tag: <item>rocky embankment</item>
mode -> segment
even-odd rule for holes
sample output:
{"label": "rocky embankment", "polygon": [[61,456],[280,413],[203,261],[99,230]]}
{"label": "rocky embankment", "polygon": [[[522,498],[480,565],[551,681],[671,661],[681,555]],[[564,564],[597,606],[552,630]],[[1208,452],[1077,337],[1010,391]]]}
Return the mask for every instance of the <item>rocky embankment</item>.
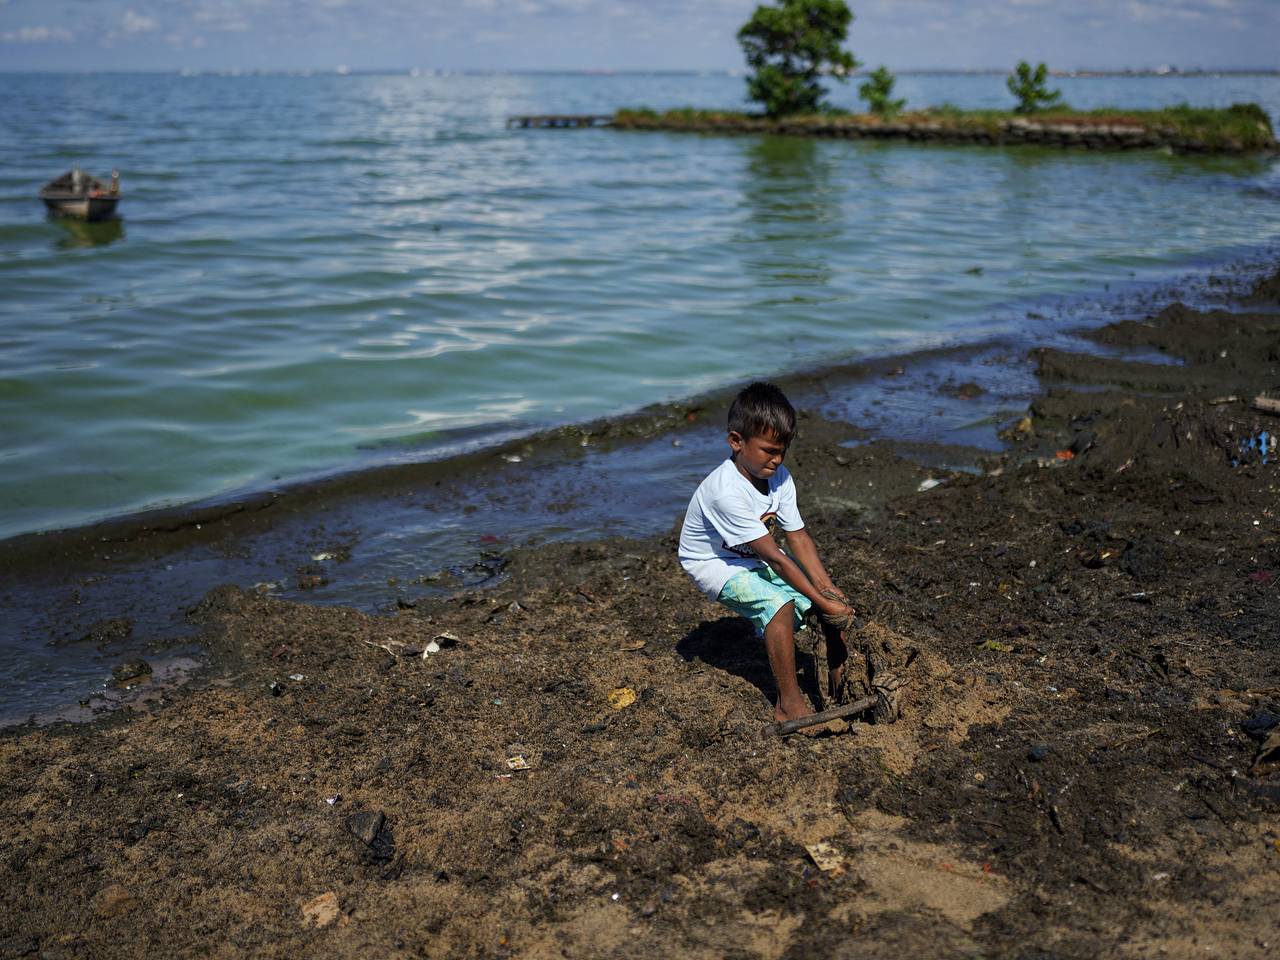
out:
{"label": "rocky embankment", "polygon": [[881,120],[867,116],[807,116],[777,119],[741,114],[682,111],[660,114],[647,111],[620,111],[612,120],[617,129],[734,134],[777,134],[850,139],[891,140],[997,146],[1026,144],[1052,147],[1097,150],[1167,149],[1177,153],[1212,153],[1233,154],[1276,150],[1276,142],[1264,114],[1259,129],[1246,136],[1181,130],[1171,126],[1124,119],[1092,120],[1084,116],[1039,119],[1028,117],[966,119],[917,115],[897,120]]}

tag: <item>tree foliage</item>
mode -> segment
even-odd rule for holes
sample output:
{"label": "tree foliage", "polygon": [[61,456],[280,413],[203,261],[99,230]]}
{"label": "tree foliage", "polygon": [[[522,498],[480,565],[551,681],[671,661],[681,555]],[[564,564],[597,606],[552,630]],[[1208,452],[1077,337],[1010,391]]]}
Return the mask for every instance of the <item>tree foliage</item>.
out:
{"label": "tree foliage", "polygon": [[738,38],[752,73],[747,80],[749,98],[762,104],[769,116],[819,111],[826,92],[818,78],[826,72],[842,82],[859,65],[852,54],[842,48],[853,16],[844,0],[777,0],[776,4],[758,6],[750,19],[739,31]]}
{"label": "tree foliage", "polygon": [[1061,101],[1061,92],[1057,90],[1049,90],[1046,86],[1048,71],[1046,64],[1041,62],[1033,70],[1026,61],[1019,61],[1014,73],[1007,78],[1007,88],[1019,101],[1015,109],[1015,113],[1026,114],[1034,113],[1052,107],[1065,106]]}
{"label": "tree foliage", "polygon": [[868,80],[858,87],[859,96],[867,102],[871,113],[886,120],[897,115],[906,103],[905,99],[891,100],[895,77],[885,66],[881,66],[868,75]]}

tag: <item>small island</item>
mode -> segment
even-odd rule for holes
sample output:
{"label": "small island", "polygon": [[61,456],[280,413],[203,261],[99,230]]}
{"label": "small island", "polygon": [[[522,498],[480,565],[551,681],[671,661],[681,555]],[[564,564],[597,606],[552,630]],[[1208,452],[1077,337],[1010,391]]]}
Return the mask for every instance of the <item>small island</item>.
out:
{"label": "small island", "polygon": [[646,108],[624,109],[611,116],[525,116],[509,118],[509,125],[524,127],[558,127],[612,126],[616,129],[723,134],[776,134],[839,138],[880,139],[1000,146],[1021,144],[1100,150],[1163,149],[1177,153],[1241,154],[1277,150],[1270,116],[1257,103],[1239,103],[1223,108],[1194,107],[1187,104],[1151,110],[1116,108],[1076,111],[1063,102],[1059,91],[1048,88],[1048,65],[1019,62],[1006,81],[1014,103],[1009,110],[962,109],[950,104],[906,111],[906,100],[893,98],[894,76],[884,65],[869,73],[857,91],[869,108],[862,114],[830,107],[823,81],[847,82],[861,65],[844,46],[853,15],[844,0],[779,0],[759,7],[737,34],[749,69],[746,80],[748,99],[761,105],[758,113],[688,108],[659,112]]}
{"label": "small island", "polygon": [[1219,109],[1182,106],[1156,110],[1105,110],[1083,111],[1064,109],[1028,114],[1007,111],[943,108],[906,112],[890,118],[870,114],[828,112],[774,116],[742,112],[684,109],[661,112],[645,109],[622,110],[613,116],[611,126],[625,130],[653,130],[729,134],[776,134],[859,139],[880,139],[999,146],[1021,144],[1100,150],[1165,148],[1177,153],[1246,153],[1276,150],[1276,142],[1269,118],[1257,104],[1239,104]]}

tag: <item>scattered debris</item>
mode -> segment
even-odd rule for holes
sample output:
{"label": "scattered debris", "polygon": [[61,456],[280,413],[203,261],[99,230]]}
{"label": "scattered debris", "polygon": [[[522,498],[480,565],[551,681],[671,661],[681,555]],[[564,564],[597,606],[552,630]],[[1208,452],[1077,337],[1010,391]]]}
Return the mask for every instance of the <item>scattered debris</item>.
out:
{"label": "scattered debris", "polygon": [[332,891],[327,891],[301,905],[302,921],[304,927],[324,928],[329,926],[337,920],[339,912],[339,903],[336,893]]}
{"label": "scattered debris", "polygon": [[1015,651],[1014,647],[1003,642],[992,639],[987,639],[976,644],[978,649],[1002,653],[1010,653]]}
{"label": "scattered debris", "polygon": [[92,624],[84,635],[79,638],[79,642],[88,642],[96,644],[98,648],[102,649],[111,645],[123,643],[131,637],[133,630],[133,621],[127,617],[114,617],[99,620]]}
{"label": "scattered debris", "polygon": [[608,702],[612,709],[617,710],[621,710],[635,703],[637,699],[635,691],[628,687],[620,687],[612,690],[608,696]]}
{"label": "scattered debris", "polygon": [[1233,465],[1250,462],[1256,456],[1264,466],[1277,458],[1277,436],[1274,432],[1266,431],[1260,431],[1255,435],[1243,438],[1238,443],[1239,458]]}
{"label": "scattered debris", "polygon": [[846,868],[847,861],[843,854],[829,842],[823,841],[804,844],[804,848],[813,862],[821,871],[833,873],[843,872]]}
{"label": "scattered debris", "polygon": [[133,681],[137,681],[152,674],[152,667],[146,660],[139,658],[119,663],[111,669],[112,676],[117,683],[126,684]]}
{"label": "scattered debris", "polygon": [[1271,733],[1261,744],[1250,768],[1256,773],[1264,767],[1280,764],[1280,730]]}
{"label": "scattered debris", "polygon": [[1273,398],[1264,394],[1254,398],[1251,404],[1252,408],[1259,411],[1272,414],[1280,415],[1280,398]]}

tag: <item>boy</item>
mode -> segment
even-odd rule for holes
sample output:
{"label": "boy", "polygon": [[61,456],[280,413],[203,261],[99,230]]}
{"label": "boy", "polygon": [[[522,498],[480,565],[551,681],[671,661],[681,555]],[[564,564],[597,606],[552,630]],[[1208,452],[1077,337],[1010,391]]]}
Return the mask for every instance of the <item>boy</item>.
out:
{"label": "boy", "polygon": [[[691,500],[681,532],[679,558],[683,568],[707,595],[752,622],[764,642],[779,694],[774,716],[780,722],[808,715],[812,711],[797,682],[793,632],[804,627],[804,616],[812,606],[831,621],[852,617],[853,611],[824,568],[797,509],[795,485],[782,462],[795,431],[796,413],[780,389],[770,383],[754,382],[741,391],[734,400],[728,414],[728,442],[733,454],[702,482]],[[835,688],[847,654],[838,632],[828,631],[828,657]],[[790,555],[781,549],[771,535],[775,522],[784,532]]]}

